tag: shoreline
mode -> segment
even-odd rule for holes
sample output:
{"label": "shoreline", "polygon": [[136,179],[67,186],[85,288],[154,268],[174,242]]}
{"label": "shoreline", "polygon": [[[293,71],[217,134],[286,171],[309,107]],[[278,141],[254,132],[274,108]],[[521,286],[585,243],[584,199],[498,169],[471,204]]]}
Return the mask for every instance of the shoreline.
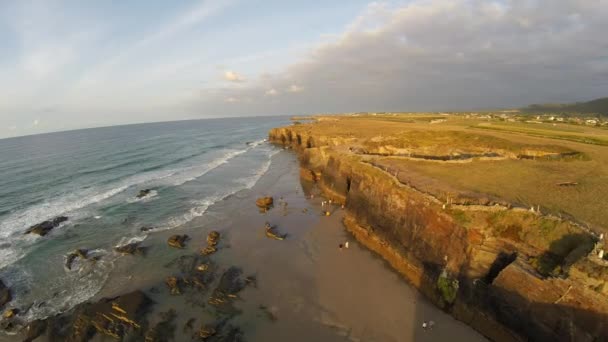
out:
{"label": "shoreline", "polygon": [[[235,334],[248,341],[291,340],[363,341],[370,340],[396,341],[447,340],[454,335],[471,341],[484,339],[469,328],[437,309],[405,282],[379,258],[352,240],[342,224],[342,211],[337,205],[333,207],[334,214],[328,217],[321,215],[321,197],[310,200],[306,195],[309,190],[319,194],[319,190],[301,183],[296,157],[287,150],[274,155],[269,169],[253,188],[234,194],[210,207],[207,214],[184,227],[151,233],[141,245],[149,249],[145,256],[122,256],[102,290],[88,303],[101,303],[108,297],[128,298],[132,304],[141,292],[154,302],[144,316],[130,315],[129,306],[121,306],[129,314],[125,317],[142,327],[140,333],[145,335],[164,322],[172,308],[176,314],[169,325],[174,326],[172,334],[176,340],[190,340],[203,323],[215,325],[218,334]],[[241,281],[255,276],[256,285],[242,287],[232,305],[239,314],[225,314],[206,302],[200,302],[196,298],[212,295],[223,275],[234,266],[242,270]],[[193,275],[178,265],[198,259],[197,263],[209,261],[215,270],[206,290],[201,290],[182,284],[183,295],[171,295],[164,280],[169,276],[187,279]],[[218,252],[202,258],[199,251],[205,244],[206,235],[216,229],[221,235]],[[262,232],[266,220],[276,225],[279,232],[289,235],[285,241],[269,240]],[[182,251],[166,246],[167,237],[174,234],[188,234],[190,239]],[[254,203],[256,198],[265,195],[273,195],[276,206],[266,213],[260,213]],[[61,317],[68,320],[82,316],[81,308],[97,308],[91,304],[81,304]],[[436,324],[432,331],[423,330],[421,323],[432,319]],[[100,337],[113,331],[107,327],[97,333],[94,340],[107,340]],[[346,239],[351,240],[350,249],[341,250],[336,247]],[[50,319],[45,335],[62,320]],[[12,341],[15,337],[0,336],[0,340]],[[191,319],[195,319],[193,329],[186,327]],[[130,334],[137,334],[139,330],[129,327]],[[68,329],[77,329],[76,325],[69,325]],[[284,208],[279,201],[287,203]]]}

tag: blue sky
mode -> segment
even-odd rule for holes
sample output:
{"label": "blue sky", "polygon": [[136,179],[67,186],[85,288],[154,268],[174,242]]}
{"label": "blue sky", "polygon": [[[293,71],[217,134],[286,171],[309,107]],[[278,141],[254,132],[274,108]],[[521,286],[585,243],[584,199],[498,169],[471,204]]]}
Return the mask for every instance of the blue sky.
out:
{"label": "blue sky", "polygon": [[140,122],[243,115],[267,115],[374,110],[432,110],[514,106],[537,102],[584,100],[608,94],[608,49],[602,32],[608,32],[608,1],[574,0],[537,1],[425,0],[379,2],[357,1],[248,1],[244,0],[204,1],[7,1],[0,2],[0,84],[3,94],[0,98],[0,137],[76,128]]}

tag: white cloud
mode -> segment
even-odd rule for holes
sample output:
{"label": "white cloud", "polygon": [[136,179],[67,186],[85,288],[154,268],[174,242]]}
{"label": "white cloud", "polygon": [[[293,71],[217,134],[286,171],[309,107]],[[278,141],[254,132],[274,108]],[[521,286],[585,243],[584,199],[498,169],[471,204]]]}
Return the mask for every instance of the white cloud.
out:
{"label": "white cloud", "polygon": [[229,70],[225,72],[224,75],[225,80],[232,82],[244,82],[245,80],[243,76],[236,72]]}
{"label": "white cloud", "polygon": [[225,102],[232,103],[239,102],[239,99],[234,97],[229,97],[227,98],[226,98]]}
{"label": "white cloud", "polygon": [[270,96],[274,96],[278,95],[278,91],[276,89],[272,88],[268,90],[265,93],[265,95]]}
{"label": "white cloud", "polygon": [[35,126],[38,126],[40,122],[40,120],[39,119],[35,119],[33,122],[34,127]]}
{"label": "white cloud", "polygon": [[8,129],[10,131],[15,131],[17,130],[17,126],[15,125],[11,125],[13,126],[9,126]]}
{"label": "white cloud", "polygon": [[296,93],[301,92],[303,89],[304,88],[300,86],[295,84],[291,84],[287,89],[287,92]]}

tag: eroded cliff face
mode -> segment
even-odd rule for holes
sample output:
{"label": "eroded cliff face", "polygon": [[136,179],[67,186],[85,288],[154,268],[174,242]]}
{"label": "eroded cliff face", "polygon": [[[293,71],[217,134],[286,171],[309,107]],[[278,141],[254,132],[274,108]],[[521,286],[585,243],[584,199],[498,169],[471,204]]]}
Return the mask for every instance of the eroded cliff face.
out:
{"label": "eroded cliff face", "polygon": [[347,212],[345,226],[359,241],[382,256],[411,283],[436,304],[493,340],[608,341],[608,298],[606,291],[607,274],[587,265],[587,256],[595,238],[572,222],[540,215],[508,206],[453,206],[405,183],[395,174],[377,167],[349,147],[351,139],[317,136],[305,127],[293,126],[274,129],[268,134],[271,141],[293,149],[300,159],[302,178],[316,183],[326,196],[344,204]]}

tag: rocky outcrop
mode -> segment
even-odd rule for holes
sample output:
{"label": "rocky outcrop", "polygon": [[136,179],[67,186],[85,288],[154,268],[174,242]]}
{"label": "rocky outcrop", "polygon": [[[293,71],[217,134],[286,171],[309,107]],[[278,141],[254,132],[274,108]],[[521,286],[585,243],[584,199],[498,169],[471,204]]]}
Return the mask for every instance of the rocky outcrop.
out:
{"label": "rocky outcrop", "polygon": [[217,250],[217,246],[219,242],[220,234],[220,233],[216,231],[212,231],[208,234],[207,239],[207,245],[204,249],[200,250],[203,255],[209,255],[215,253]]}
{"label": "rocky outcrop", "polygon": [[10,289],[6,286],[2,280],[0,280],[0,310],[6,304],[12,300],[12,297]]}
{"label": "rocky outcrop", "polygon": [[136,198],[141,199],[149,195],[152,191],[152,189],[144,189],[140,190],[136,197]]}
{"label": "rocky outcrop", "polygon": [[114,250],[119,253],[125,255],[141,255],[145,254],[145,249],[147,248],[140,246],[140,242],[134,242],[124,245],[115,247]]}
{"label": "rocky outcrop", "polygon": [[169,237],[168,241],[168,245],[175,248],[179,248],[180,249],[185,248],[185,242],[189,239],[188,235],[177,235],[177,234]]}
{"label": "rocky outcrop", "polygon": [[152,302],[142,291],[135,291],[113,298],[106,298],[94,303],[83,303],[66,313],[51,317],[45,320],[32,321],[25,329],[25,341],[32,341],[46,333],[46,340],[55,341],[82,342],[93,340],[97,334],[117,340],[143,340],[144,328],[148,325],[145,316]]}
{"label": "rocky outcrop", "polygon": [[66,260],[65,267],[69,270],[73,269],[72,268],[73,263],[77,258],[86,259],[87,259],[88,255],[88,250],[84,249],[77,249],[76,251],[72,252],[67,255]]}
{"label": "rocky outcrop", "polygon": [[58,226],[62,223],[68,220],[68,217],[64,216],[60,216],[53,219],[45,221],[35,225],[28,228],[24,234],[36,234],[42,236],[47,235],[50,231]]}
{"label": "rocky outcrop", "polygon": [[608,339],[608,297],[602,291],[606,283],[603,273],[585,264],[595,238],[575,223],[563,219],[544,216],[508,206],[490,210],[488,206],[451,206],[401,181],[399,177],[371,164],[345,146],[345,141],[315,134],[311,124],[272,129],[269,134],[271,142],[291,147],[298,155],[304,180],[315,184],[329,198],[346,206],[345,226],[362,243],[382,256],[412,284],[433,302],[491,339],[498,341],[522,340],[591,341]]}

